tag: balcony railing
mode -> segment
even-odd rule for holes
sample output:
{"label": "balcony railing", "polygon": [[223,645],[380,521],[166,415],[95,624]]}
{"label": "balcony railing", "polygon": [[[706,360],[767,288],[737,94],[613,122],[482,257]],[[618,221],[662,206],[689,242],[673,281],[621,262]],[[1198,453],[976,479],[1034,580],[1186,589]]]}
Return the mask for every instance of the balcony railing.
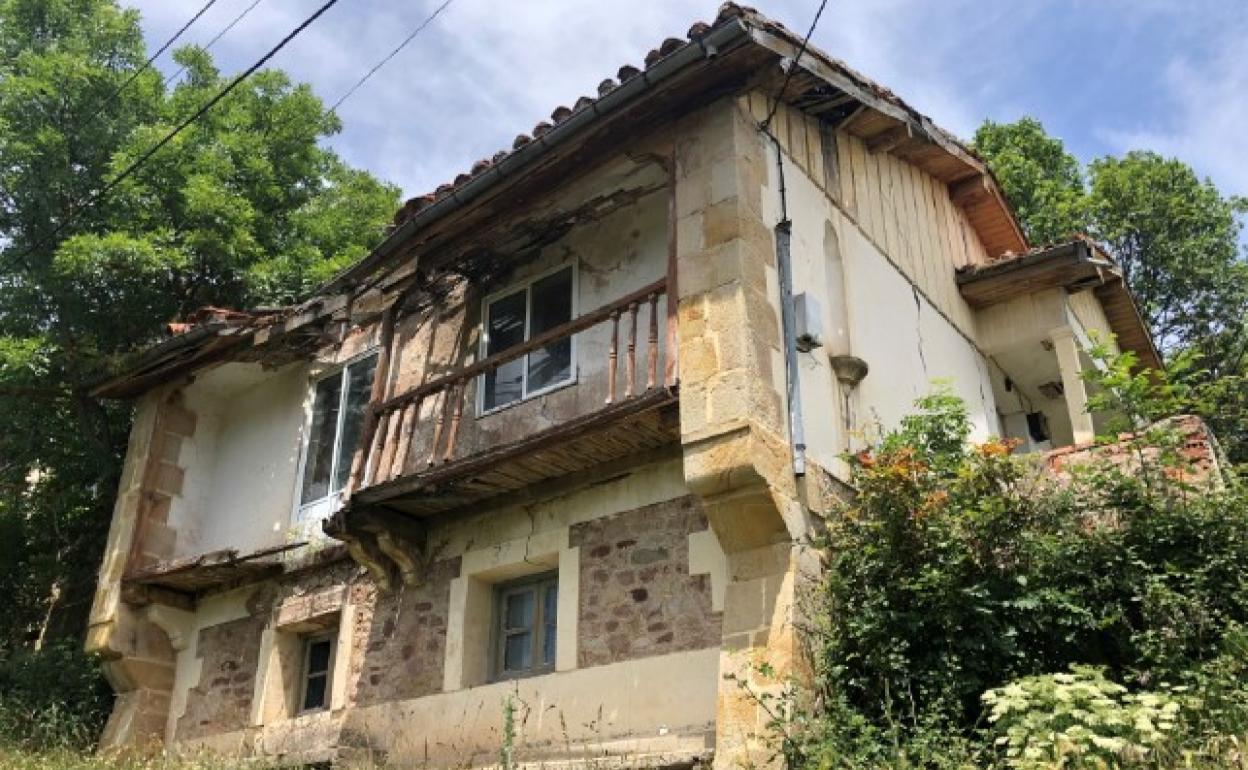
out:
{"label": "balcony railing", "polygon": [[[627,411],[627,404],[644,402],[661,388],[674,385],[660,372],[659,301],[668,291],[666,280],[659,280],[513,347],[389,398],[376,389],[364,423],[360,451],[356,452],[348,494],[409,475],[435,472],[463,458],[457,452],[466,409],[474,380],[531,353],[596,327],[610,325],[605,364],[606,393],[604,406],[597,411]],[[638,340],[639,316],[645,316],[645,341]],[[388,348],[389,339],[383,339],[383,349]],[[379,362],[378,378],[384,374]]]}

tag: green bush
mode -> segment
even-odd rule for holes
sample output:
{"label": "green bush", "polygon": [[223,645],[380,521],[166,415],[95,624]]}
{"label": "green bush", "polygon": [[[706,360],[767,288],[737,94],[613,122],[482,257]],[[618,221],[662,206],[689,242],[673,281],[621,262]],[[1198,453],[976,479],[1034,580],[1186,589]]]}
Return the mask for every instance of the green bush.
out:
{"label": "green bush", "polygon": [[71,640],[64,640],[37,651],[21,650],[0,654],[0,747],[27,749],[85,749],[93,746],[102,729],[112,702],[111,692],[102,678],[97,661],[82,652],[79,644]]}
{"label": "green bush", "polygon": [[[992,745],[996,737],[1025,752],[1037,747],[1035,735],[1013,742],[1026,724],[1054,732],[1073,715],[1046,698],[1095,681],[1120,715],[1136,713],[1168,691],[1182,704],[1183,718],[1162,735],[1089,733],[1086,744],[1121,761],[1158,743],[1166,746],[1154,756],[1208,755],[1211,746],[1248,733],[1248,614],[1248,494],[1232,479],[1217,489],[1195,487],[1172,469],[1178,452],[1145,453],[1142,444],[1177,446],[1162,430],[1144,432],[1126,454],[1135,464],[1092,461],[1064,479],[1055,478],[999,440],[972,447],[964,404],[943,391],[919,400],[918,411],[874,449],[852,458],[857,498],[828,522],[826,579],[807,597],[808,632],[821,706],[818,713],[803,715],[804,741],[795,755],[816,767],[962,767],[1014,761]],[[1149,385],[1130,380],[1131,400],[1149,397]],[[1027,709],[1014,700],[1005,712],[993,711],[1022,687]],[[1080,667],[1074,682],[1062,683],[1074,664]],[[1098,749],[1092,736],[1112,741]],[[1122,752],[1105,748],[1122,739]],[[1079,766],[1062,759],[1053,766]]]}

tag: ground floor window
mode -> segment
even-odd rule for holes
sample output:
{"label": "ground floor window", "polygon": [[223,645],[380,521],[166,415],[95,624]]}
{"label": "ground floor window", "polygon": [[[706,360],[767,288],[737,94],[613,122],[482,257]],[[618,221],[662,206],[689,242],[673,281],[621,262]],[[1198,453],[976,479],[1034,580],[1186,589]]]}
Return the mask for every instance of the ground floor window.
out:
{"label": "ground floor window", "polygon": [[303,670],[302,691],[300,701],[300,713],[318,711],[327,708],[330,701],[330,679],[334,655],[334,641],[332,635],[307,636],[303,642]]}
{"label": "ground floor window", "polygon": [[495,614],[494,673],[496,679],[506,679],[554,670],[556,657],[558,588],[558,575],[556,571],[498,585],[496,589]]}

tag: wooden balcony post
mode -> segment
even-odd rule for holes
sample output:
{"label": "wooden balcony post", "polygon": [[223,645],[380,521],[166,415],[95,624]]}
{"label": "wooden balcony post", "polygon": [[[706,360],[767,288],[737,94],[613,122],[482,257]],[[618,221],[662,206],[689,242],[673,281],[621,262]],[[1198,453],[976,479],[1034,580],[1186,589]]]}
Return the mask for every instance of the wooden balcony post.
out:
{"label": "wooden balcony post", "polygon": [[678,243],[677,238],[677,167],[674,148],[666,164],[668,176],[667,239],[668,257],[665,287],[666,303],[666,335],[664,383],[666,387],[674,387],[679,379],[678,354],[678,306],[679,300],[677,262]]}
{"label": "wooden balcony post", "polygon": [[386,308],[381,319],[378,360],[375,368],[369,401],[361,431],[360,440],[352,459],[352,468],[344,496],[349,499],[353,492],[365,483],[364,477],[380,416],[380,407],[387,397],[391,351],[393,341],[397,301]]}
{"label": "wooden balcony post", "polygon": [[638,303],[634,302],[629,305],[629,334],[627,346],[625,399],[634,396],[636,388],[636,347]]}
{"label": "wooden balcony post", "polygon": [[607,374],[608,386],[608,392],[605,403],[610,404],[614,402],[616,394],[617,366],[618,350],[619,312],[613,311],[610,316],[612,324],[611,338],[609,348]]}
{"label": "wooden balcony post", "polygon": [[656,386],[657,378],[658,344],[658,331],[657,327],[658,319],[657,307],[658,292],[651,294],[649,301],[648,338],[647,361],[647,380],[646,389],[651,390]]}
{"label": "wooden balcony post", "polygon": [[453,387],[447,391],[449,396],[453,396],[453,409],[447,444],[443,458],[443,462],[448,462],[452,459],[455,448],[461,420],[465,395],[467,388],[467,380],[462,380],[457,387]]}
{"label": "wooden balcony post", "polygon": [[426,464],[431,467],[435,462],[437,457],[439,444],[443,427],[445,411],[448,405],[447,401],[453,384],[449,384],[442,389],[443,398],[440,405],[435,405],[435,413],[436,411],[435,424],[429,454]]}
{"label": "wooden balcony post", "polygon": [[389,476],[393,478],[402,475],[407,459],[414,432],[416,428],[417,416],[420,406],[419,399],[403,406],[398,438],[398,446],[395,453]]}
{"label": "wooden balcony post", "polygon": [[383,443],[378,452],[378,461],[371,477],[371,484],[383,483],[391,477],[390,471],[399,438],[402,410],[397,408],[389,410],[379,427]]}

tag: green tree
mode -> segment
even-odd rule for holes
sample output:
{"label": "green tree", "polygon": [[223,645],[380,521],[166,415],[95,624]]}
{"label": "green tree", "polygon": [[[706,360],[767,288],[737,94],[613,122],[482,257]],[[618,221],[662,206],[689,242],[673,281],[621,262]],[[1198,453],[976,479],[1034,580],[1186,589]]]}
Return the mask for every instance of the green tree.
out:
{"label": "green tree", "polygon": [[1092,234],[1117,259],[1160,348],[1167,352],[1193,347],[1204,353],[1213,352],[1205,346],[1224,332],[1242,325],[1248,303],[1248,264],[1243,259],[1238,240],[1241,225],[1237,217],[1248,210],[1248,200],[1223,196],[1210,180],[1200,180],[1188,164],[1150,152],[1133,151],[1120,158],[1105,157],[1091,162],[1089,203]]}
{"label": "green tree", "polygon": [[175,54],[188,71],[177,87],[166,89],[157,71],[137,72],[146,58],[137,12],[119,9],[115,0],[0,0],[0,410],[6,417],[0,436],[0,589],[12,609],[0,619],[0,646],[76,631],[85,617],[114,496],[131,413],[122,405],[102,403],[90,396],[90,384],[117,367],[128,351],[155,338],[162,323],[206,304],[241,306],[298,300],[327,276],[366,253],[397,203],[397,190],[345,164],[319,142],[341,127],[311,90],[273,69],[258,72],[94,206],[82,204],[226,83],[205,51],[187,46]]}
{"label": "green tree", "polygon": [[975,133],[973,145],[989,164],[1011,203],[1029,240],[1038,244],[1059,242],[1087,229],[1083,172],[1077,159],[1066,151],[1061,141],[1048,135],[1037,119],[1025,117],[1013,123],[984,122]]}

